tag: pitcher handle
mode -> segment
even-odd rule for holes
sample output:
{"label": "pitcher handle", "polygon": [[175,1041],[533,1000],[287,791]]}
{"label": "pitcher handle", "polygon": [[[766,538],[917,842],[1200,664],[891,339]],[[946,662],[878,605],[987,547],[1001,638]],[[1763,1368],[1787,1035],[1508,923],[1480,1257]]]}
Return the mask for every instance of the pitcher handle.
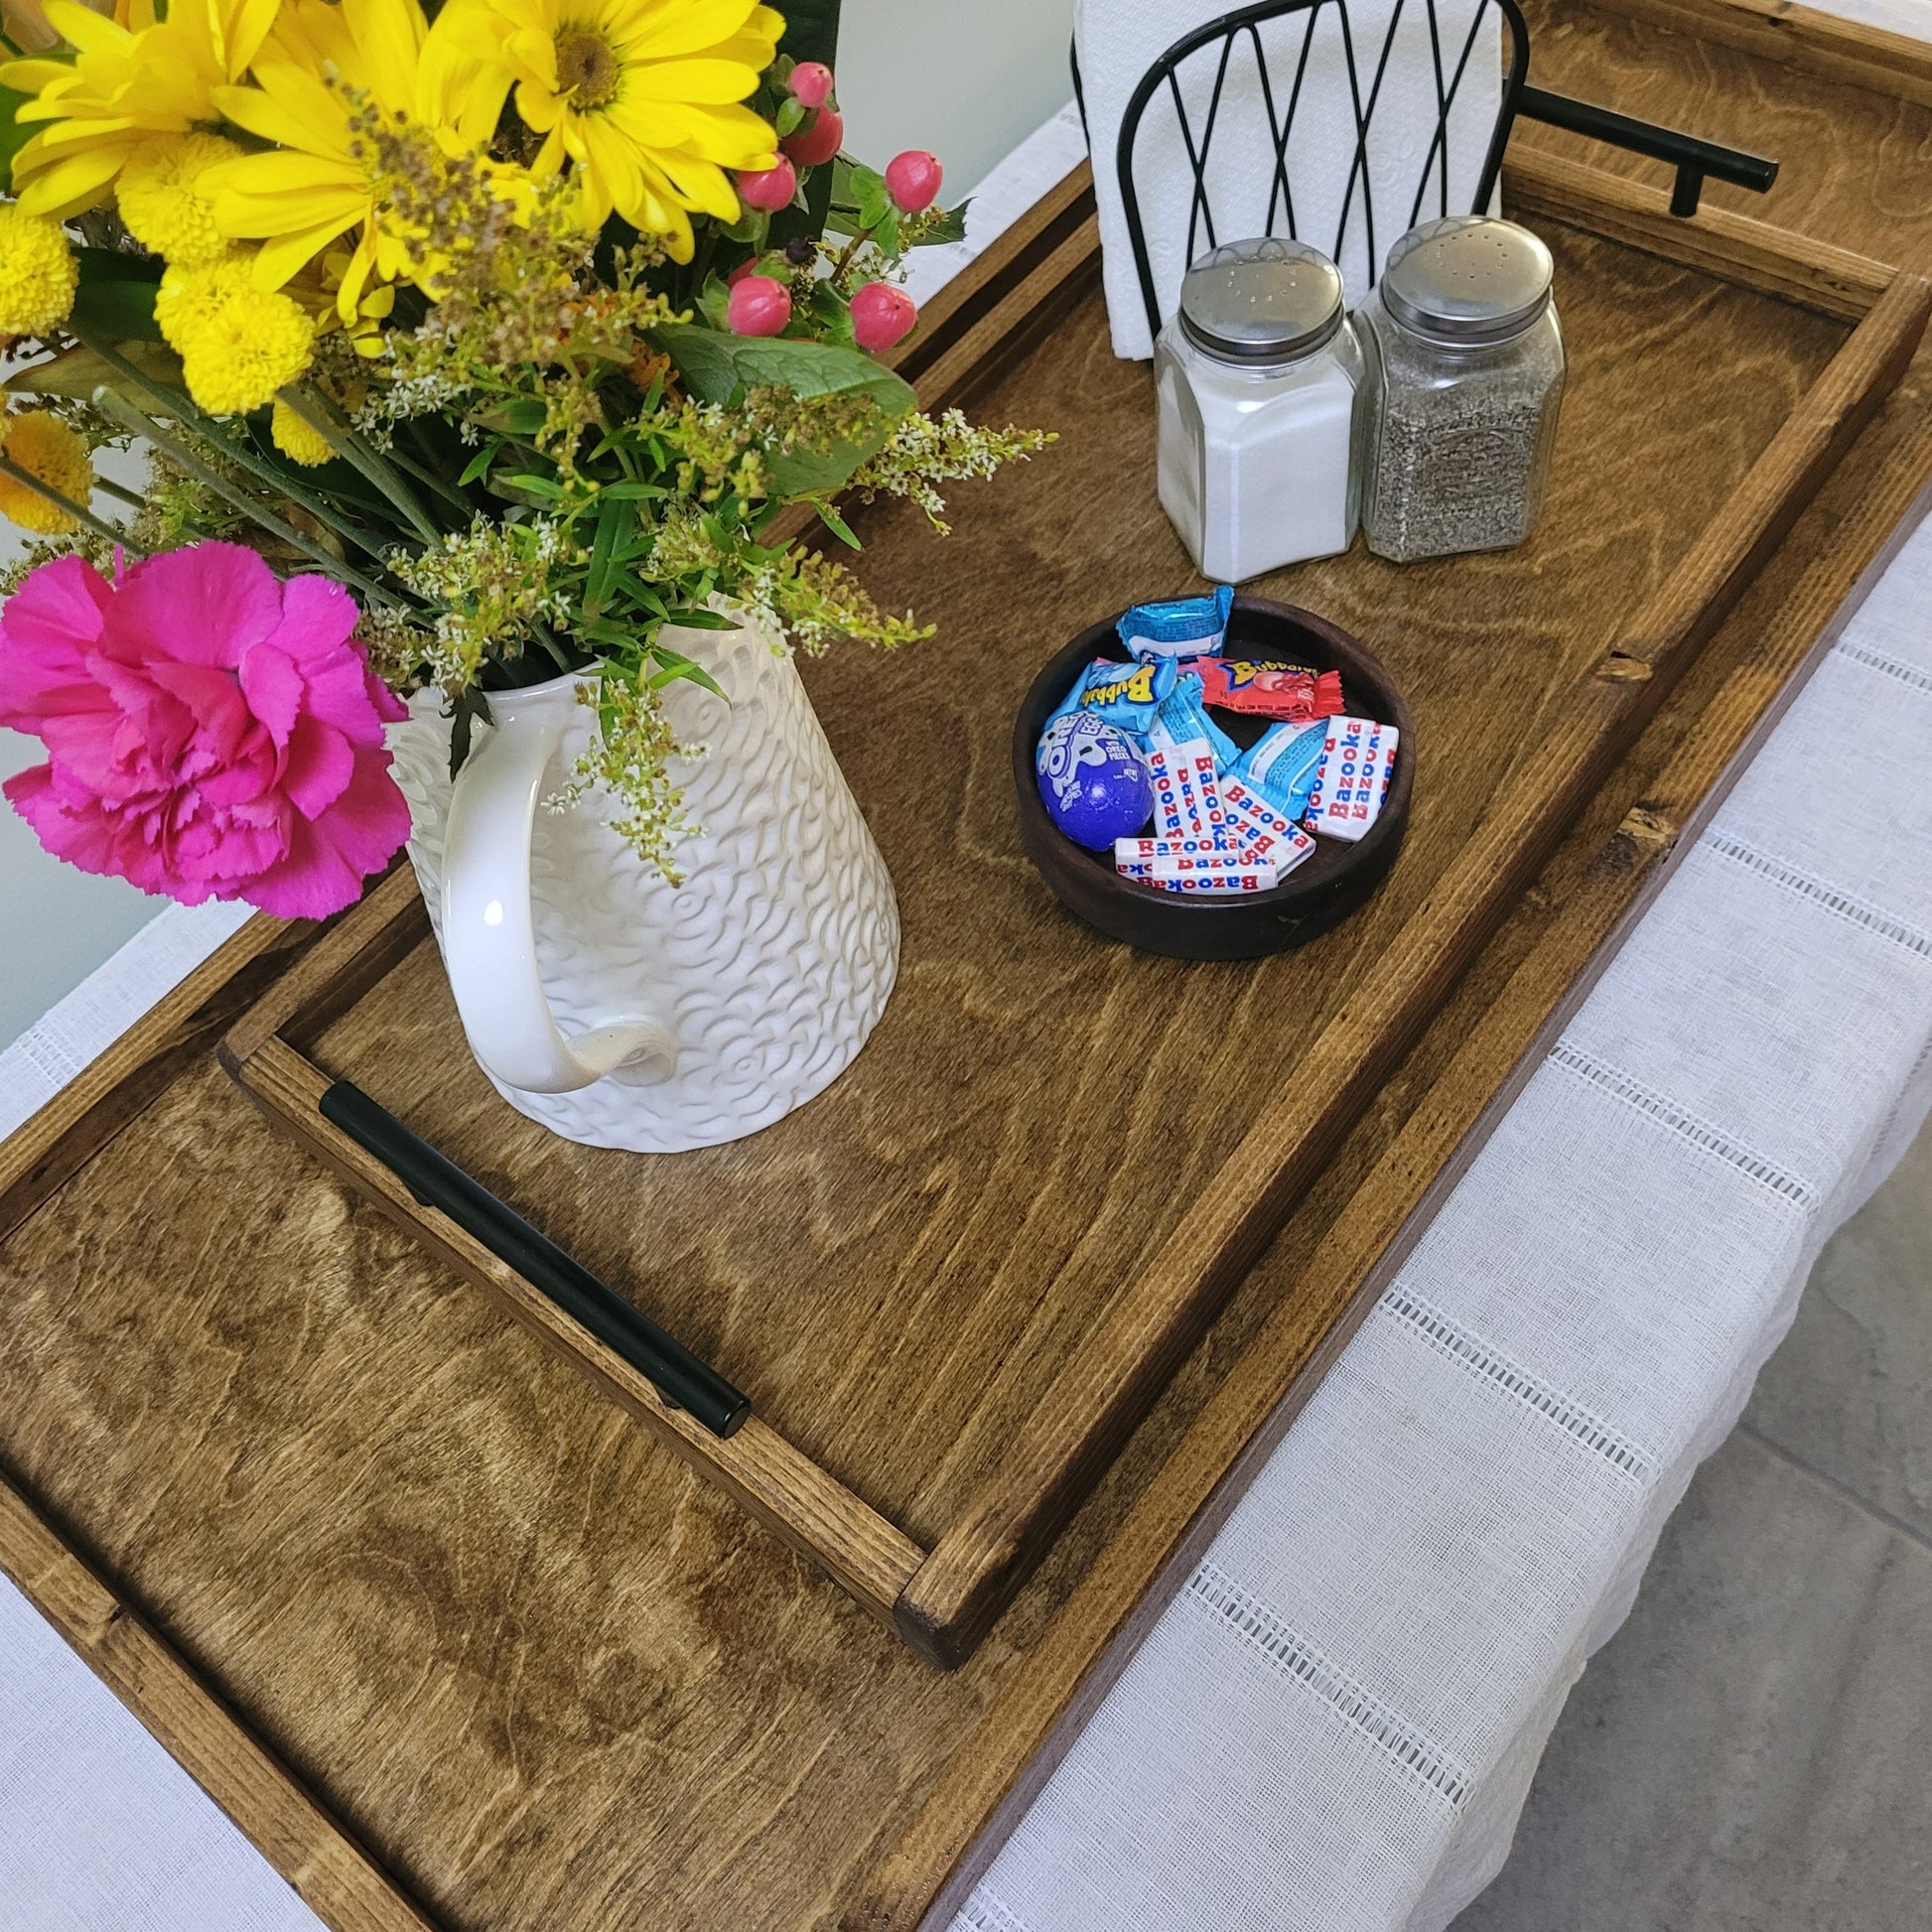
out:
{"label": "pitcher handle", "polygon": [[676,1043],[666,1028],[642,1014],[620,1015],[567,1039],[555,1022],[537,965],[531,894],[531,844],[535,813],[546,768],[565,734],[561,718],[513,714],[513,700],[497,707],[498,722],[472,753],[455,780],[447,819],[442,892],[442,938],[447,971],[466,1034],[479,1060],[504,1085],[535,1094],[581,1090],[627,1061],[644,1077],[668,1078],[676,1061]]}

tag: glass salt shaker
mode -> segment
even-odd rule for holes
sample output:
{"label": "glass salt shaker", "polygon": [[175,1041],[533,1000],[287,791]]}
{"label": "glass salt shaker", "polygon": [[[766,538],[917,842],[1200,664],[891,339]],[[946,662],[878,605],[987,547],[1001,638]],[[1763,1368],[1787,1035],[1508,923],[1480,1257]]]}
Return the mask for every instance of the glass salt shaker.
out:
{"label": "glass salt shaker", "polygon": [[1304,243],[1272,236],[1220,245],[1195,263],[1183,279],[1177,314],[1163,328],[1156,346],[1159,498],[1203,576],[1234,583],[1297,562],[1346,550],[1357,524],[1354,417],[1362,379],[1362,354],[1344,311],[1342,278],[1327,256]]}
{"label": "glass salt shaker", "polygon": [[1369,549],[1396,562],[1514,546],[1529,535],[1541,514],[1566,371],[1565,349],[1551,291],[1554,264],[1547,246],[1530,231],[1500,218],[1465,216],[1432,220],[1412,230],[1393,246],[1378,286],[1355,314],[1368,372],[1362,418],[1362,524]]}

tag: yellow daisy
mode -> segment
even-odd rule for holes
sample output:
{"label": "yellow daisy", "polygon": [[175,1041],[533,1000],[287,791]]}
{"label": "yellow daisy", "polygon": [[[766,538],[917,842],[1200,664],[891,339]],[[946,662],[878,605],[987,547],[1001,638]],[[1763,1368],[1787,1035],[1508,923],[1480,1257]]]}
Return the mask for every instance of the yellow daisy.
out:
{"label": "yellow daisy", "polygon": [[254,267],[259,287],[278,289],[338,238],[359,229],[341,283],[340,310],[345,322],[355,318],[370,277],[385,281],[407,276],[410,258],[400,238],[380,233],[376,217],[378,183],[351,135],[352,96],[364,96],[384,115],[438,129],[452,146],[475,148],[491,132],[507,81],[484,74],[442,25],[430,29],[416,0],[287,0],[253,69],[254,85],[216,88],[215,105],[228,120],[276,149],[212,166],[201,180],[224,234],[263,241]]}
{"label": "yellow daisy", "polygon": [[773,57],[784,19],[756,0],[450,0],[441,21],[485,63],[498,63],[515,80],[517,113],[544,141],[534,169],[542,177],[571,162],[587,225],[599,226],[614,210],[643,233],[663,238],[676,260],[692,254],[691,210],[736,220],[741,208],[728,170],[766,169],[776,163],[775,132],[744,104]]}
{"label": "yellow daisy", "polygon": [[174,8],[165,20],[157,20],[152,0],[130,0],[124,18],[108,19],[71,0],[47,0],[46,17],[75,52],[74,60],[26,59],[0,66],[0,83],[32,97],[15,114],[21,124],[46,123],[16,155],[12,169],[21,207],[29,212],[64,218],[102,202],[126,161],[154,134],[182,134],[218,118],[212,93],[247,69],[274,18],[280,0],[212,0]]}

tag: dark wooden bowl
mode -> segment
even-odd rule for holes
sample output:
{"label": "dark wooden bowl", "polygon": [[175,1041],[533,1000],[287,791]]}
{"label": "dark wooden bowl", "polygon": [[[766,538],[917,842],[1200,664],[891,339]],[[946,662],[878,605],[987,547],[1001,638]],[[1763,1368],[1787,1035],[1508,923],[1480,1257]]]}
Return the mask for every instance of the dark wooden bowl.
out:
{"label": "dark wooden bowl", "polygon": [[[1080,633],[1045,665],[1027,694],[1014,727],[1013,762],[1020,830],[1028,854],[1064,905],[1102,932],[1139,948],[1176,957],[1205,960],[1251,958],[1291,949],[1326,931],[1361,903],[1387,874],[1400,848],[1409,819],[1415,759],[1410,713],[1380,660],[1338,626],[1303,609],[1237,593],[1224,646],[1229,655],[1278,656],[1341,673],[1348,713],[1395,725],[1401,735],[1390,786],[1374,826],[1355,844],[1326,838],[1281,885],[1267,892],[1223,898],[1187,898],[1118,875],[1110,854],[1087,851],[1064,836],[1049,818],[1038,788],[1035,755],[1045,721],[1064,696],[1079,669],[1096,658],[1128,656],[1111,618]],[[1245,750],[1272,721],[1217,709],[1215,719]]]}

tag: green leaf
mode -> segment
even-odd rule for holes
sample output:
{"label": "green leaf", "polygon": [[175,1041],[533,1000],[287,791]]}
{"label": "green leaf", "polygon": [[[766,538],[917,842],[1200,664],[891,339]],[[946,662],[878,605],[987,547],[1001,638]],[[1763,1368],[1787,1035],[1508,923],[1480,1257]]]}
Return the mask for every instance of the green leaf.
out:
{"label": "green leaf", "polygon": [[483,429],[501,434],[526,437],[535,435],[543,426],[546,411],[544,402],[537,398],[526,397],[512,399],[492,409],[475,413],[468,419]]}
{"label": "green leaf", "polygon": [[740,337],[694,325],[669,324],[650,332],[650,341],[675,363],[688,394],[703,402],[727,404],[743,391],[761,384],[779,384],[800,397],[856,392],[870,395],[893,421],[914,408],[915,396],[910,386],[860,350],[800,340]]}
{"label": "green leaf", "polygon": [[12,161],[19,151],[39,128],[35,123],[19,123],[16,118],[17,110],[32,98],[11,88],[0,86],[0,181],[10,180]]}
{"label": "green leaf", "polygon": [[582,603],[585,618],[595,621],[607,605],[618,563],[617,544],[626,525],[634,530],[636,513],[621,499],[606,494],[600,503]]}
{"label": "green leaf", "polygon": [[[696,683],[730,702],[729,695],[714,677],[692,659],[654,639],[649,651],[663,668],[664,676],[650,679],[653,688],[660,688],[663,683],[679,678]],[[681,617],[676,621],[690,627],[718,627],[714,625],[690,626],[688,617]],[[722,627],[735,628],[739,626],[726,624]],[[709,618],[716,614],[704,613]]]}
{"label": "green leaf", "polygon": [[736,631],[742,627],[739,623],[709,610],[695,607],[680,607],[668,610],[664,618],[667,622],[694,629]]}
{"label": "green leaf", "polygon": [[804,119],[806,109],[795,97],[787,96],[777,110],[773,120],[774,130],[781,139],[796,131]]}
{"label": "green leaf", "polygon": [[[116,371],[95,349],[75,347],[13,374],[4,384],[8,392],[91,398],[98,387],[117,388]],[[155,343],[129,342],[122,352],[146,375],[164,385],[179,385],[182,375],[181,361],[173,350]]]}
{"label": "green leaf", "polygon": [[501,446],[500,439],[491,438],[472,457],[458,478],[458,487],[466,486],[485,475]]}
{"label": "green leaf", "polygon": [[863,547],[842,517],[828,503],[820,502],[815,504],[818,515],[828,530],[843,542],[856,551]]}
{"label": "green leaf", "polygon": [[967,209],[970,206],[970,199],[949,209],[937,210],[927,217],[930,224],[916,235],[911,245],[918,246],[962,241],[965,237]]}
{"label": "green leaf", "polygon": [[562,486],[552,479],[525,472],[512,475],[501,480],[508,488],[519,490],[547,501],[561,501],[564,494]]}
{"label": "green leaf", "polygon": [[154,319],[154,306],[162,269],[161,261],[106,249],[83,246],[77,250],[78,280],[71,317],[76,332],[106,337],[117,342],[160,343],[163,339]]}

